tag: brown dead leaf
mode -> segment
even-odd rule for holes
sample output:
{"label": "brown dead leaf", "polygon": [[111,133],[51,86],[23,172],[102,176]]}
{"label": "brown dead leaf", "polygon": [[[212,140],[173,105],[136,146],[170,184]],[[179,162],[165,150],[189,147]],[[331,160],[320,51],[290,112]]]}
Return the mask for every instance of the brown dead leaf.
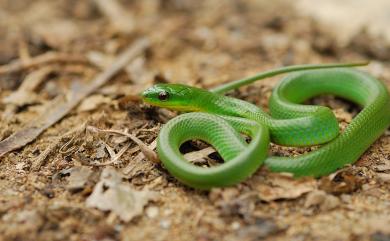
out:
{"label": "brown dead leaf", "polygon": [[129,184],[123,183],[121,174],[111,167],[106,167],[101,174],[100,181],[96,185],[92,193],[85,202],[88,207],[94,207],[104,211],[110,211],[119,216],[122,221],[129,222],[135,217],[143,213],[144,206],[151,200],[155,199],[158,195],[156,193],[148,190],[138,191],[133,189]]}
{"label": "brown dead leaf", "polygon": [[122,135],[127,137],[137,144],[139,147],[143,155],[141,158],[145,157],[149,160],[155,163],[159,163],[160,162],[158,157],[156,153],[153,151],[156,147],[156,140],[149,145],[146,144],[134,135],[126,132],[127,131],[122,131],[110,129],[100,129],[93,126],[88,126],[88,130],[94,132],[102,132]]}
{"label": "brown dead leaf", "polygon": [[147,68],[146,65],[146,61],[147,61],[145,56],[140,56],[137,58],[125,68],[125,70],[129,77],[131,79],[135,86],[138,86],[138,89],[143,88],[147,86],[152,84],[154,79],[155,73]]}
{"label": "brown dead leaf", "polygon": [[114,57],[101,52],[95,51],[89,51],[87,55],[88,60],[96,66],[98,66],[103,69],[106,68],[111,65],[114,60]]}
{"label": "brown dead leaf", "polygon": [[253,187],[258,193],[259,198],[264,201],[268,202],[281,199],[295,199],[300,197],[304,194],[312,191],[316,189],[316,181],[313,179],[295,179],[292,177],[275,173],[268,175],[265,180],[256,182],[255,181],[251,182]]}
{"label": "brown dead leaf", "polygon": [[390,183],[390,173],[377,173],[377,178],[382,181],[386,183]]}
{"label": "brown dead leaf", "polygon": [[247,225],[239,229],[238,232],[233,235],[228,235],[226,239],[228,241],[239,240],[244,241],[259,240],[263,240],[283,231],[287,227],[282,227],[278,225],[277,224],[274,219],[266,218],[257,218],[253,224]]}
{"label": "brown dead leaf", "polygon": [[100,11],[107,17],[114,28],[119,32],[126,33],[130,33],[134,30],[135,26],[134,18],[132,14],[125,9],[121,4],[121,3],[115,0],[108,1],[104,0],[95,0],[95,2]]}
{"label": "brown dead leaf", "polygon": [[111,102],[111,99],[102,95],[93,95],[89,97],[85,99],[84,99],[77,109],[78,112],[93,111],[91,110],[97,109],[100,105],[105,104],[107,104]]}
{"label": "brown dead leaf", "polygon": [[320,190],[314,190],[308,194],[304,205],[306,209],[307,208],[315,206],[319,207],[321,210],[325,211],[333,209],[340,205],[340,200],[336,197],[332,195],[328,194],[324,191]]}
{"label": "brown dead leaf", "polygon": [[212,147],[208,147],[203,149],[202,150],[190,152],[185,154],[184,157],[190,162],[195,163],[201,161],[202,161],[202,159],[215,152],[217,151]]}
{"label": "brown dead leaf", "polygon": [[85,57],[81,55],[64,53],[60,52],[48,52],[41,55],[31,58],[27,61],[22,61],[21,59],[17,59],[5,65],[0,65],[0,75],[12,73],[20,71],[24,69],[32,68],[38,66],[51,63],[71,63],[76,64],[74,63],[86,64],[90,64],[89,60]]}
{"label": "brown dead leaf", "polygon": [[47,66],[40,69],[34,71],[27,75],[23,82],[20,86],[17,91],[14,92],[7,96],[3,99],[3,103],[8,104],[12,104],[17,106],[21,106],[33,103],[37,100],[37,95],[34,91],[50,73],[57,69],[52,66]]}
{"label": "brown dead leaf", "polygon": [[89,177],[90,177],[93,172],[89,167],[81,166],[77,166],[79,167],[72,167],[69,171],[70,175],[68,179],[68,183],[66,187],[69,191],[75,191],[79,190],[83,188],[87,182]]}
{"label": "brown dead leaf", "polygon": [[[148,48],[150,44],[148,39],[143,38],[138,40],[131,46],[118,56],[113,64],[98,75],[88,84],[74,87],[71,93],[69,93],[68,100],[67,102],[62,96],[54,99],[49,105],[46,112],[41,115],[35,120],[34,120],[22,129],[0,142],[0,157],[11,151],[24,146],[32,141],[45,130],[61,119],[75,107],[84,99],[103,85],[114,76],[131,60],[143,52]],[[20,67],[17,63],[13,68]],[[1,72],[1,65],[0,67],[0,74]],[[21,67],[23,67],[22,63]]]}
{"label": "brown dead leaf", "polygon": [[80,28],[74,21],[61,19],[58,19],[47,22],[41,22],[35,25],[33,29],[34,33],[42,38],[47,45],[55,48],[59,48],[68,44],[73,40],[80,36],[81,32]]}
{"label": "brown dead leaf", "polygon": [[382,165],[378,165],[374,166],[374,169],[379,172],[381,172],[390,171],[390,162]]}
{"label": "brown dead leaf", "polygon": [[332,175],[321,178],[319,188],[329,193],[335,194],[350,193],[358,189],[363,185],[364,181],[364,179],[358,175],[357,170],[353,170],[348,168],[344,169],[342,169]]}

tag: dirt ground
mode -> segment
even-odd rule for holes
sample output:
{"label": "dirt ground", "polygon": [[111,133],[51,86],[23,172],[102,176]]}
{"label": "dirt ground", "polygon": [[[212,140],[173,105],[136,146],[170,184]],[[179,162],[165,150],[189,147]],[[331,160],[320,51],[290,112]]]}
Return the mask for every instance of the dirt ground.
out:
{"label": "dirt ground", "polygon": [[[342,45],[313,19],[299,15],[287,1],[247,1],[136,0],[132,1],[76,0],[0,0],[0,140],[0,236],[0,240],[292,240],[365,240],[382,241],[390,239],[390,132],[386,132],[357,162],[329,176],[318,179],[293,179],[287,175],[271,173],[262,167],[253,177],[233,187],[199,191],[186,187],[174,179],[159,162],[154,151],[156,138],[161,126],[177,113],[148,106],[141,102],[137,94],[157,82],[183,83],[206,88],[283,65],[371,60],[366,70],[390,86],[390,47],[383,39],[368,35],[364,29]],[[232,95],[254,103],[266,109],[272,88],[279,78],[272,78],[235,91]],[[334,97],[318,97],[310,102],[333,107],[343,129],[359,110],[355,105]],[[286,155],[297,155],[311,149],[273,146],[271,152]],[[213,165],[216,161],[203,152],[194,152],[192,161]],[[205,147],[202,143],[192,142],[184,147],[188,153]]]}

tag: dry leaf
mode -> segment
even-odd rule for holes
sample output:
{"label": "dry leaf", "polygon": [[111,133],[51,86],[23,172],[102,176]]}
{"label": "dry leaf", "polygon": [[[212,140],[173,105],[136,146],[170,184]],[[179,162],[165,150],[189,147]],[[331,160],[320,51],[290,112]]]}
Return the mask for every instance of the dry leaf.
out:
{"label": "dry leaf", "polygon": [[88,60],[95,65],[98,66],[103,69],[106,68],[112,64],[114,60],[114,57],[100,52],[94,51],[89,51],[87,55]]}
{"label": "dry leaf", "polygon": [[332,195],[328,194],[324,191],[320,190],[317,190],[310,192],[307,197],[304,206],[307,208],[315,206],[317,206],[322,210],[324,211],[329,210],[336,208],[340,204],[340,200],[336,197]]}
{"label": "dry leaf", "polygon": [[128,65],[126,66],[125,70],[129,77],[132,81],[136,87],[136,89],[143,88],[145,88],[145,86],[151,85],[153,81],[155,74],[154,72],[150,70],[145,66],[147,61],[145,57],[146,56],[140,56],[137,58]]}
{"label": "dry leaf", "polygon": [[274,235],[278,233],[283,231],[285,228],[278,225],[277,224],[273,219],[261,218],[257,218],[254,223],[254,224],[247,225],[241,228],[233,235],[228,235],[226,239],[226,240],[230,241],[237,240],[245,241],[258,240],[263,240],[272,235]]}
{"label": "dry leaf", "polygon": [[291,177],[275,173],[269,175],[265,181],[257,182],[253,182],[253,188],[258,191],[259,198],[264,201],[268,202],[281,199],[295,199],[301,196],[306,193],[313,191],[316,187],[316,181],[313,179],[295,179]]}
{"label": "dry leaf", "polygon": [[329,176],[323,177],[320,179],[319,188],[329,193],[335,194],[350,193],[355,191],[359,189],[365,182],[364,178],[358,175],[359,170],[355,170],[350,168],[345,168],[337,171]]}
{"label": "dry leaf", "polygon": [[190,152],[185,154],[184,157],[190,162],[195,163],[201,161],[202,161],[202,159],[213,153],[217,152],[216,151],[213,147],[209,147],[202,149],[202,150]]}
{"label": "dry leaf", "polygon": [[87,183],[88,179],[93,172],[89,167],[81,166],[77,166],[79,167],[72,167],[69,171],[70,175],[68,179],[68,183],[66,187],[69,191],[76,191],[82,189],[85,185]]}
{"label": "dry leaf", "polygon": [[134,30],[135,26],[134,18],[132,14],[128,11],[126,11],[127,9],[119,2],[115,0],[108,1],[102,0],[95,0],[95,2],[100,11],[107,17],[112,25],[118,32],[125,33],[127,34],[132,32]]}
{"label": "dry leaf", "polygon": [[83,100],[83,101],[77,109],[78,112],[90,111],[95,109],[99,107],[99,106],[103,104],[107,104],[111,102],[111,99],[102,95],[93,95],[89,97]]}
{"label": "dry leaf", "polygon": [[377,178],[382,181],[386,183],[386,182],[390,183],[390,174],[388,173],[377,173]]}
{"label": "dry leaf", "polygon": [[[146,157],[149,160],[155,163],[159,163],[160,161],[157,155],[153,150],[156,148],[157,144],[157,139],[156,139],[149,145],[148,145],[144,143],[134,135],[123,131],[114,130],[110,129],[100,129],[93,126],[89,126],[86,128],[90,131],[95,132],[103,132],[108,133],[119,134],[125,136],[129,138],[138,145],[140,149],[143,156],[140,156],[140,158]],[[136,157],[137,158],[140,154]]]}
{"label": "dry leaf", "polygon": [[374,170],[378,172],[383,172],[390,171],[390,161],[385,160],[387,161],[383,164],[378,165],[374,166]]}
{"label": "dry leaf", "polygon": [[33,31],[39,36],[43,39],[46,44],[54,48],[60,48],[60,47],[68,44],[75,39],[80,36],[80,28],[74,21],[58,19],[59,20],[54,20],[47,22],[42,22],[34,26]]}
{"label": "dry leaf", "polygon": [[120,217],[121,220],[128,222],[138,215],[142,214],[144,206],[152,199],[156,198],[157,193],[147,190],[139,191],[135,190],[128,184],[122,183],[122,176],[113,167],[106,167],[101,174],[100,181],[96,185],[92,193],[86,201],[87,207],[95,207],[103,211],[111,211]]}
{"label": "dry leaf", "polygon": [[33,103],[38,99],[37,94],[33,92],[51,72],[55,71],[55,68],[51,66],[47,66],[40,69],[34,71],[28,74],[18,89],[18,90],[3,98],[3,103],[8,104],[13,104],[19,106],[21,106]]}
{"label": "dry leaf", "polygon": [[[16,132],[0,142],[0,157],[9,152],[24,146],[32,141],[45,130],[61,119],[67,114],[85,98],[94,92],[108,81],[114,76],[131,60],[143,52],[149,47],[149,40],[144,38],[138,40],[131,46],[118,56],[111,66],[107,68],[86,85],[78,86],[78,88],[73,88],[72,92],[69,93],[69,101],[64,101],[62,97],[60,96],[51,101],[48,106],[47,111],[22,129]],[[13,71],[27,65],[19,62],[17,62],[13,65],[8,66],[2,70],[11,68]],[[47,61],[47,59],[53,55],[44,55],[47,57],[35,61],[34,63]],[[30,67],[33,63],[29,63]]]}

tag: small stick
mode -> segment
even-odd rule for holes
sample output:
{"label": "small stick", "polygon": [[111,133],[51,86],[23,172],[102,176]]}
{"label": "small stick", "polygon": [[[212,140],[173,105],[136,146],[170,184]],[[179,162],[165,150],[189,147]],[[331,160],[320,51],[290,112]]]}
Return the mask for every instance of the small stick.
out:
{"label": "small stick", "polygon": [[135,136],[129,133],[116,130],[108,129],[100,129],[96,127],[90,126],[88,126],[87,129],[91,131],[98,132],[103,132],[107,133],[116,134],[122,135],[127,137],[137,144],[140,148],[141,152],[143,153],[146,158],[153,162],[158,163],[159,163],[159,160],[155,152],[150,147]]}
{"label": "small stick", "polygon": [[23,61],[22,59],[15,60],[8,64],[0,66],[0,75],[5,74],[17,72],[26,69],[34,67],[41,65],[55,62],[56,63],[78,63],[89,64],[90,62],[86,57],[79,55],[65,53],[53,52],[49,52]]}
{"label": "small stick", "polygon": [[79,86],[79,88],[73,88],[68,101],[61,100],[64,98],[56,98],[53,103],[54,108],[43,112],[36,120],[34,120],[21,130],[16,132],[4,140],[0,142],[0,157],[9,152],[22,147],[33,141],[45,130],[63,118],[86,97],[98,89],[114,76],[122,69],[123,69],[128,62],[136,57],[144,51],[149,45],[149,40],[142,38],[134,43],[133,45],[126,50],[114,61],[112,65],[105,70],[100,74],[90,83],[86,85]]}
{"label": "small stick", "polygon": [[83,132],[85,131],[86,126],[87,122],[85,122],[80,126],[78,126],[75,128],[59,137],[46,148],[33,162],[32,167],[31,169],[34,171],[38,171],[45,162],[45,161],[49,155],[59,148],[61,143],[65,140],[69,138],[72,138],[79,135]]}

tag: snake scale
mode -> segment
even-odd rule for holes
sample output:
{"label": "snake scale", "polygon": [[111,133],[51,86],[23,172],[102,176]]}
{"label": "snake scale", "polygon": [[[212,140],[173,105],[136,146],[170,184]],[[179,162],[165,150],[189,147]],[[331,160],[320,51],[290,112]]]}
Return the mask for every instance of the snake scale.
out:
{"label": "snake scale", "polygon": [[[292,173],[295,177],[308,176],[318,177],[329,174],[347,164],[354,163],[387,128],[390,123],[390,97],[385,85],[367,73],[351,68],[365,63],[348,64],[301,65],[289,66],[264,72],[251,77],[231,82],[209,90],[178,84],[158,84],[149,88],[142,93],[143,100],[152,105],[187,112],[174,118],[164,125],[159,134],[157,148],[158,154],[164,165],[172,175],[188,186],[201,189],[232,185],[244,180],[250,176],[264,163],[271,171]],[[258,80],[283,73],[290,73],[276,85],[269,101],[270,115],[255,105],[239,99],[222,95],[229,91]],[[362,109],[342,133],[340,133],[337,119],[328,107],[301,104],[306,100],[322,94],[331,94],[351,101],[359,105]],[[225,162],[219,165],[207,168],[196,166],[188,162],[180,152],[179,148],[185,141],[199,139],[213,145]],[[286,146],[306,146],[321,145],[318,149],[302,155],[293,157],[267,156],[270,142]],[[249,136],[251,140],[248,144],[243,134]]]}

